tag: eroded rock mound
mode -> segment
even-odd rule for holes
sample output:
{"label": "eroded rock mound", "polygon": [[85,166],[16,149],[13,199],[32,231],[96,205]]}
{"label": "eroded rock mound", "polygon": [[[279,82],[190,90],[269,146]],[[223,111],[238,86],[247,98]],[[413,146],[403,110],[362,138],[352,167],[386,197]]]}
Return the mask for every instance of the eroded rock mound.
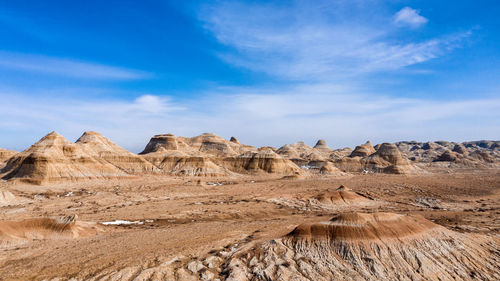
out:
{"label": "eroded rock mound", "polygon": [[145,148],[140,154],[144,154],[158,152],[173,150],[177,150],[179,147],[178,148],[177,138],[172,134],[163,134],[161,135],[157,135],[153,136]]}
{"label": "eroded rock mound", "polygon": [[355,148],[350,155],[350,157],[365,157],[370,155],[376,152],[375,148],[373,146],[370,141],[367,141],[365,144],[357,146]]}
{"label": "eroded rock mound", "polygon": [[404,159],[396,145],[389,143],[382,143],[377,151],[372,155],[366,158],[365,163],[365,169],[376,172],[393,173],[398,174],[402,174],[411,173],[417,169],[410,164],[407,159]]}
{"label": "eroded rock mound", "polygon": [[260,243],[236,253],[223,265],[228,280],[332,280],[338,278],[345,280],[493,280],[500,278],[500,270],[497,265],[500,261],[500,242],[484,236],[456,233],[420,217],[386,213],[365,214],[361,213],[339,214],[329,221],[317,223],[306,223],[297,227],[289,234],[282,238]]}
{"label": "eroded rock mound", "polygon": [[56,132],[52,132],[47,135],[28,149],[13,156],[2,170],[2,178],[6,180],[10,179],[14,179],[37,184],[47,183],[63,180],[96,179],[99,178],[122,177],[127,176],[125,172],[111,164],[101,158],[97,158],[93,157],[84,151],[80,146],[70,142]]}
{"label": "eroded rock mound", "polygon": [[285,174],[300,174],[300,170],[299,167],[289,160],[283,158],[272,150],[268,148],[266,149],[262,149],[256,152],[246,152],[236,157],[222,159],[222,165],[230,170],[237,172],[256,172],[263,171],[268,173]]}
{"label": "eroded rock mound", "polygon": [[327,146],[326,141],[322,139],[319,139],[314,147],[314,149],[321,151],[323,153],[328,153],[332,151],[332,149],[331,148]]}
{"label": "eroded rock mound", "polygon": [[130,173],[136,174],[152,172],[158,172],[156,167],[142,157],[124,149],[97,132],[86,132],[74,143],[79,146],[89,155],[95,158],[102,159],[123,171]]}
{"label": "eroded rock mound", "polygon": [[250,173],[261,172],[281,174],[290,174],[299,173],[300,169],[292,162],[279,156],[272,148],[263,148],[257,149],[251,146],[241,144],[237,139],[233,137],[228,141],[216,135],[209,133],[204,133],[202,135],[190,138],[178,137],[171,135],[158,135],[153,137],[143,152],[143,157],[155,165],[165,173],[179,175],[210,176],[217,176],[230,175],[236,173]]}

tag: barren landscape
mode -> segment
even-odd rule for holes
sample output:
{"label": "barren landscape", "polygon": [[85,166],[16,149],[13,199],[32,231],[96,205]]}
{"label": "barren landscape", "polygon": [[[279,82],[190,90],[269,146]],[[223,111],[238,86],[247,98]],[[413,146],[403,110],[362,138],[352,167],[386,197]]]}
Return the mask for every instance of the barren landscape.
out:
{"label": "barren landscape", "polygon": [[313,148],[301,142],[277,148],[268,147],[258,148],[241,144],[235,137],[227,141],[211,133],[191,138],[177,137],[169,134],[154,136],[141,154],[128,152],[97,132],[87,132],[73,144],[54,131],[23,152],[2,151],[2,181],[0,185],[0,279],[5,280],[483,280],[500,279],[500,142],[482,141],[466,143],[434,142],[425,143],[405,142],[372,146],[369,142],[354,148],[331,149],[321,139]]}

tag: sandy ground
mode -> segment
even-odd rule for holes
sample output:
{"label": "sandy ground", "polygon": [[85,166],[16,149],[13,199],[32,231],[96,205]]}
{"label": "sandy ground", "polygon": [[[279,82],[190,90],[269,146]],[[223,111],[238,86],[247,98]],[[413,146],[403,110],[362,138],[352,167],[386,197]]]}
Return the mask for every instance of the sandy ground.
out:
{"label": "sandy ground", "polygon": [[[327,220],[335,213],[347,211],[373,212],[378,211],[419,214],[454,231],[478,233],[500,237],[500,170],[462,170],[449,173],[431,173],[420,175],[391,175],[377,174],[336,176],[313,176],[302,179],[283,179],[276,177],[202,178],[188,178],[154,177],[123,180],[93,181],[42,186],[23,185],[0,182],[0,189],[12,192],[21,202],[17,205],[0,207],[0,220],[18,220],[41,217],[78,215],[78,220],[102,223],[118,220],[139,221],[143,224],[102,226],[104,232],[95,236],[80,238],[42,239],[14,245],[0,246],[0,280],[42,280],[57,277],[86,279],[127,267],[151,267],[176,259],[182,266],[209,253],[243,243],[280,237],[302,222]],[[372,199],[374,204],[343,207],[309,205],[300,199],[334,190],[341,185]]]}

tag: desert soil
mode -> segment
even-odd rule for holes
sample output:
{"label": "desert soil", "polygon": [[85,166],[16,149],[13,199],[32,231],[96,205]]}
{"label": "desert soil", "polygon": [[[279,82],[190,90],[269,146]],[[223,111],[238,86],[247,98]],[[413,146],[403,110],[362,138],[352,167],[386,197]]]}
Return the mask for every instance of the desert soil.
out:
{"label": "desert soil", "polygon": [[[450,173],[441,172],[412,175],[373,174],[337,176],[314,176],[296,179],[290,178],[247,176],[228,178],[181,178],[155,176],[121,180],[86,181],[45,186],[24,185],[0,182],[0,190],[10,191],[22,203],[0,207],[0,220],[5,221],[57,216],[77,215],[77,221],[97,222],[101,233],[89,237],[48,239],[37,239],[27,242],[0,246],[0,280],[50,280],[57,277],[61,280],[103,278],[113,273],[116,280],[133,280],[149,268],[156,268],[163,264],[175,264],[176,269],[170,279],[185,279],[188,275],[195,279],[200,277],[190,271],[192,265],[213,253],[284,236],[301,223],[324,221],[339,212],[390,212],[404,214],[418,214],[453,231],[482,234],[500,238],[500,170],[461,170]],[[301,199],[336,190],[341,184],[366,197],[373,199],[373,204],[346,206],[323,206],[311,204]],[[142,224],[122,225],[101,225],[115,220],[140,221]],[[223,279],[225,273],[219,272],[218,278]]]}

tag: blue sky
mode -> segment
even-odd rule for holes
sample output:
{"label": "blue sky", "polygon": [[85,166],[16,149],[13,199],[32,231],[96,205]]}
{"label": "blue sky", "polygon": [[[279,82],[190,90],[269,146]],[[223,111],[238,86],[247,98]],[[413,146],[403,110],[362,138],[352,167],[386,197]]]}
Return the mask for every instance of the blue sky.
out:
{"label": "blue sky", "polygon": [[325,138],[331,147],[353,146],[369,139],[375,142],[406,140],[451,140],[500,139],[500,3],[496,1],[387,1],[364,0],[270,1],[0,1],[0,147],[22,150],[53,129],[74,141],[85,130],[99,131],[126,148],[136,152],[141,150],[153,134],[172,132],[177,135],[191,136],[206,132],[213,132],[227,138],[234,135],[247,144],[276,146],[301,140],[313,144],[316,139]]}

